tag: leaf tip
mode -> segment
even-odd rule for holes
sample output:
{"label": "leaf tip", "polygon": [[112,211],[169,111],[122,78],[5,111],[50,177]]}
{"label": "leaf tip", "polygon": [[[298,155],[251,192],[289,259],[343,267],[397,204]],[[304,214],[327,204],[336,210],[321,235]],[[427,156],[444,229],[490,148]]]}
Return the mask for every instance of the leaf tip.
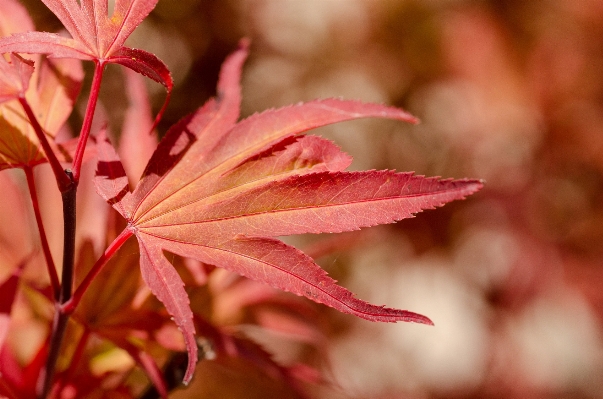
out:
{"label": "leaf tip", "polygon": [[426,316],[406,310],[387,309],[394,312],[389,314],[394,317],[387,319],[375,320],[378,321],[401,322],[408,322],[429,325],[433,326],[434,324],[432,320]]}
{"label": "leaf tip", "polygon": [[188,386],[194,375],[196,367],[198,357],[196,345],[189,347],[187,343],[188,357],[188,363],[185,375],[182,382],[184,386]]}
{"label": "leaf tip", "polygon": [[409,312],[411,315],[409,320],[405,320],[405,321],[428,325],[433,326],[435,326],[434,325],[433,321],[429,318],[423,315]]}
{"label": "leaf tip", "polygon": [[422,122],[419,118],[408,112],[406,112],[407,114],[406,118],[404,121],[413,125],[417,125],[422,123]]}
{"label": "leaf tip", "polygon": [[467,180],[467,182],[471,190],[471,194],[475,193],[482,189],[486,183],[486,181],[482,179],[477,179],[473,180]]}
{"label": "leaf tip", "polygon": [[238,43],[238,49],[241,50],[248,50],[251,44],[251,39],[247,37],[244,37],[240,39]]}

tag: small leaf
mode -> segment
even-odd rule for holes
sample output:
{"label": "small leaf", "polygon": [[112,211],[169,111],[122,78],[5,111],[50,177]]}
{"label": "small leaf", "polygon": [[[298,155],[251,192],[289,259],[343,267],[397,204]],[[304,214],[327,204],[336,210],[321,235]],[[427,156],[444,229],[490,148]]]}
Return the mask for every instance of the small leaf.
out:
{"label": "small leaf", "polygon": [[126,89],[129,105],[125,114],[118,148],[121,159],[131,184],[136,184],[142,174],[147,163],[157,146],[158,140],[156,134],[149,134],[152,130],[153,123],[151,109],[143,78],[134,72],[125,68]]}
{"label": "small leaf", "polygon": [[45,53],[52,57],[59,57],[106,60],[119,50],[132,32],[154,8],[158,0],[120,0],[116,1],[112,16],[108,16],[108,0],[42,0],[47,7],[58,17],[71,35],[72,39],[61,37],[57,35],[43,32],[30,32],[14,35],[0,45],[0,51],[5,52],[4,46],[13,46],[20,49],[15,51],[20,52]]}
{"label": "small leaf", "polygon": [[41,125],[48,134],[54,137],[67,120],[70,115],[81,89],[84,76],[84,72],[81,62],[77,60],[59,59],[51,60],[47,59],[38,64],[37,79],[36,87],[29,90],[27,94],[27,100],[35,111]]}
{"label": "small leaf", "polygon": [[[33,62],[11,53],[11,63],[7,62],[5,58],[0,59],[0,100],[5,101],[24,96],[36,115],[60,161],[69,161],[71,156],[66,147],[57,144],[52,140],[58,131],[64,124],[70,114],[81,86],[83,71],[79,61],[71,60],[37,61],[37,69],[33,70]],[[0,170],[14,167],[33,166],[46,161],[45,155],[24,111],[16,101],[0,104]],[[8,11],[16,11],[15,17],[22,19],[22,26],[15,26],[0,18],[0,31],[6,35],[17,29],[23,29],[32,25],[23,9],[23,16],[16,5],[9,1],[0,3],[0,11],[4,7],[8,7]]]}
{"label": "small leaf", "polygon": [[157,116],[156,121],[160,119],[167,105],[174,84],[167,66],[154,55],[143,50],[133,49],[124,46],[126,39],[153,9],[158,0],[116,0],[112,16],[108,16],[108,0],[43,0],[44,4],[59,18],[72,37],[70,38],[47,32],[27,32],[15,33],[11,36],[0,39],[0,52],[4,53],[9,52],[37,54],[46,54],[51,58],[72,58],[82,60],[95,60],[102,63],[114,63],[123,65],[158,82],[166,87],[168,94],[163,107]]}
{"label": "small leaf", "polygon": [[34,70],[34,66],[33,61],[26,60],[11,52],[10,57],[11,61],[9,63],[4,57],[0,57],[0,103],[13,99],[24,96],[27,89]]}
{"label": "small leaf", "polygon": [[173,86],[173,82],[170,71],[162,61],[154,55],[143,50],[122,47],[108,60],[110,62],[122,65],[163,85],[167,91],[167,95],[163,105],[157,115],[154,124],[149,130],[150,133],[159,122],[169,102]]}
{"label": "small leaf", "polygon": [[[307,365],[295,364],[287,367],[283,366],[273,359],[272,355],[260,345],[253,341],[244,337],[231,335],[222,329],[217,328],[204,320],[197,317],[195,321],[202,336],[207,338],[211,344],[211,356],[216,358],[210,363],[205,363],[206,367],[216,364],[221,365],[229,370],[241,370],[241,365],[246,364],[254,370],[252,374],[257,375],[258,371],[267,375],[273,380],[278,376],[278,381],[287,385],[289,393],[276,393],[277,397],[293,397],[302,399],[308,397],[306,392],[302,389],[299,383],[303,381],[316,383],[318,379],[311,376],[317,376],[318,372]],[[301,374],[302,369],[306,372]]]}
{"label": "small leaf", "polygon": [[[141,285],[140,271],[136,268],[139,256],[136,249],[137,245],[133,240],[128,240],[122,248],[119,256],[113,257],[91,284],[72,316],[88,330],[106,337],[121,336],[124,340],[134,330],[151,332],[160,328],[166,320],[161,315],[154,313],[154,308],[134,304]],[[90,241],[84,241],[80,248],[76,268],[75,284],[79,285],[84,277],[90,270],[96,258]],[[120,347],[127,349],[118,342],[113,341]]]}
{"label": "small leaf", "polygon": [[129,194],[129,185],[127,175],[117,154],[106,135],[104,130],[97,135],[97,148],[98,160],[95,178],[95,186],[100,196],[123,215],[127,214],[122,204],[122,199]]}
{"label": "small leaf", "polygon": [[45,158],[44,152],[35,137],[28,137],[24,135],[22,131],[9,123],[4,117],[0,115],[0,170],[11,168],[22,167],[26,165],[32,166],[44,162]]}

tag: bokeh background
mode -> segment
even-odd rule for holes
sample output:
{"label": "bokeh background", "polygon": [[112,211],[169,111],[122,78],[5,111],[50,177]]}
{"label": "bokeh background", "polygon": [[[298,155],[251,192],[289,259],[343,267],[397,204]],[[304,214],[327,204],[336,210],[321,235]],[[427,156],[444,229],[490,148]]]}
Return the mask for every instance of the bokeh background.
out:
{"label": "bokeh background", "polygon": [[[315,255],[327,271],[364,300],[423,313],[433,319],[435,327],[404,324],[374,324],[319,307],[314,329],[320,333],[320,342],[266,332],[251,326],[247,331],[284,363],[301,361],[321,370],[323,380],[306,388],[314,398],[603,398],[603,115],[603,1],[588,0],[159,0],[156,10],[133,34],[128,45],[154,52],[171,67],[176,86],[160,132],[213,95],[220,64],[242,36],[252,39],[251,55],[245,67],[243,82],[243,115],[318,97],[339,97],[392,104],[409,110],[423,121],[416,127],[379,119],[345,123],[315,132],[334,140],[355,158],[353,169],[393,169],[427,175],[484,178],[487,186],[473,197],[392,225],[340,236],[299,237],[291,241]],[[271,378],[241,377],[246,371],[213,370],[203,365],[196,392],[180,392],[178,397],[271,397]],[[106,78],[102,101],[118,125],[125,105],[119,76],[113,84]],[[38,0],[25,2],[40,30],[56,31],[62,26]],[[149,82],[156,111],[166,95],[162,87]]]}

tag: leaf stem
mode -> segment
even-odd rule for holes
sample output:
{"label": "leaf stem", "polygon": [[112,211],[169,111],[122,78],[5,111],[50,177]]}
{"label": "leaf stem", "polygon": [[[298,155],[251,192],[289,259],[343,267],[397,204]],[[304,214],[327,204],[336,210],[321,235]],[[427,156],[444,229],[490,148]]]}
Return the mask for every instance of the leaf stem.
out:
{"label": "leaf stem", "polygon": [[[46,362],[45,367],[40,374],[37,382],[36,391],[39,398],[46,398],[51,389],[56,363],[60,354],[60,349],[70,314],[63,311],[63,305],[72,298],[75,251],[76,216],[76,197],[82,161],[92,124],[95,109],[99,94],[105,62],[95,59],[95,69],[89,98],[74,158],[72,170],[58,171],[61,167],[55,157],[56,162],[49,158],[57,179],[62,196],[63,206],[64,236],[62,277],[58,301],[55,312],[50,340],[49,352]],[[38,135],[43,136],[43,132],[25,99],[21,101]],[[45,151],[54,155],[48,144],[48,150],[44,147]],[[58,179],[61,174],[68,180]],[[45,137],[39,140],[44,144]]]}
{"label": "leaf stem", "polygon": [[103,72],[105,66],[105,62],[101,60],[95,59],[95,68],[87,106],[74,158],[72,170],[73,170],[73,178],[76,184],[79,182],[81,166],[87,142],[90,132],[97,102],[99,96]]}
{"label": "leaf stem", "polygon": [[32,168],[28,166],[23,168],[26,175],[26,178],[32,202],[34,213],[38,228],[43,252],[45,258],[53,292],[55,300],[59,299],[60,282],[59,281],[56,269],[50,250],[41,215],[37,193]]}
{"label": "leaf stem", "polygon": [[39,399],[43,399],[47,398],[49,392],[53,381],[55,367],[60,353],[60,349],[66,328],[69,316],[62,313],[57,305],[57,310],[53,322],[50,344],[49,351],[45,366],[40,373],[37,383],[36,390],[37,396]]}
{"label": "leaf stem", "polygon": [[62,312],[59,304],[63,304],[71,298],[72,292],[75,251],[76,211],[76,202],[77,184],[75,184],[71,171],[66,170],[66,174],[70,179],[72,183],[67,191],[61,193],[63,204],[64,239],[63,254],[63,264],[61,285],[59,298],[59,302],[56,307],[50,341],[49,352],[44,370],[40,374],[37,387],[38,398],[46,398],[51,387],[55,368],[60,352],[61,345],[69,317],[69,315]]}
{"label": "leaf stem", "polygon": [[[75,252],[76,218],[76,201],[77,185],[73,183],[72,189],[62,194],[64,225],[63,267],[61,284],[60,303],[64,303],[71,298],[72,292]],[[66,169],[67,175],[74,181],[75,179],[71,171]]]}
{"label": "leaf stem", "polygon": [[61,307],[61,311],[66,314],[71,314],[75,309],[81,300],[83,295],[102,268],[124,243],[133,235],[133,231],[129,228],[126,228],[119,234],[107,248],[101,257],[100,257],[81,283],[69,301],[63,303]]}
{"label": "leaf stem", "polygon": [[47,159],[55,175],[59,189],[62,192],[67,191],[72,183],[71,179],[67,176],[56,155],[52,149],[45,134],[34,113],[25,97],[21,96],[18,99],[28,118],[45,153]]}

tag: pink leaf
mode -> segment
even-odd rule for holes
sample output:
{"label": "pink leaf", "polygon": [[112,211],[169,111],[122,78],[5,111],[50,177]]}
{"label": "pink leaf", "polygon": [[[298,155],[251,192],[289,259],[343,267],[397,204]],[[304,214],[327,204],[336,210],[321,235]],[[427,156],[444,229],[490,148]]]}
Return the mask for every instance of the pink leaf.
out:
{"label": "pink leaf", "polygon": [[391,223],[409,217],[424,209],[431,209],[456,199],[462,199],[480,189],[482,184],[475,180],[441,180],[390,171],[368,171],[364,172],[315,173],[302,176],[291,176],[281,179],[277,176],[249,181],[240,181],[230,187],[217,186],[221,189],[213,194],[174,204],[168,209],[162,207],[160,212],[149,212],[135,221],[137,225],[152,234],[160,234],[167,239],[179,241],[184,240],[197,242],[196,236],[212,242],[241,234],[249,236],[278,236],[307,233],[332,233],[355,230],[379,224]]}
{"label": "pink leaf", "polygon": [[152,129],[153,123],[150,104],[144,83],[143,78],[130,69],[125,69],[126,86],[129,103],[124,119],[120,138],[119,149],[120,156],[129,179],[130,183],[135,184],[137,183],[147,163],[157,146],[158,140],[156,134],[148,134]]}
{"label": "pink leaf", "polygon": [[70,115],[81,88],[84,76],[84,72],[80,61],[76,60],[62,59],[48,60],[48,59],[38,64],[38,70],[39,78],[34,92],[32,92],[33,87],[29,89],[27,100],[34,109],[41,125],[50,135],[55,136],[65,123]]}
{"label": "pink leaf", "polygon": [[[0,62],[0,102],[24,96],[50,139],[55,136],[70,114],[80,88],[83,72],[78,60],[36,60],[37,67],[34,74],[33,62],[11,53],[9,64],[3,56]],[[2,115],[3,137],[0,141],[0,170],[13,167],[34,166],[46,161],[38,139],[22,107],[7,103],[0,106]],[[0,31],[5,35],[34,27],[26,13],[19,4],[7,0],[0,3],[0,11],[13,13],[14,21],[8,21],[0,17]],[[56,149],[59,160],[70,160],[72,156],[56,146],[54,141],[50,140],[50,146]],[[5,37],[0,42],[13,39]]]}
{"label": "pink leaf", "polygon": [[127,38],[133,31],[154,8],[158,0],[116,0],[112,16],[108,16],[108,0],[42,0],[62,22],[72,38],[64,37],[54,33],[42,32],[21,32],[0,39],[0,52],[30,53],[45,54],[52,58],[71,58],[121,64],[158,82],[165,86],[168,92],[164,105],[157,116],[156,121],[160,119],[168,103],[173,84],[169,70],[164,63],[152,54],[142,50],[133,49],[123,46]]}
{"label": "pink leaf", "polygon": [[16,0],[4,0],[0,2],[0,26],[3,34],[30,31],[34,29],[34,25],[25,7]]}
{"label": "pink leaf", "polygon": [[186,385],[192,378],[197,360],[197,347],[194,335],[195,329],[193,322],[193,314],[190,308],[190,303],[181,279],[171,264],[167,261],[163,255],[161,247],[152,241],[146,241],[137,235],[139,243],[141,256],[140,261],[141,271],[143,279],[152,292],[164,305],[183,334],[188,353],[188,366],[183,381]]}
{"label": "pink leaf", "polygon": [[475,180],[445,180],[389,171],[343,172],[352,160],[330,142],[321,138],[298,136],[310,129],[338,122],[369,117],[377,117],[412,122],[417,120],[403,110],[383,105],[333,99],[320,100],[256,114],[236,124],[240,100],[240,70],[247,53],[247,45],[244,41],[238,50],[225,61],[218,85],[218,98],[209,100],[203,107],[171,128],[158,146],[134,191],[130,194],[121,164],[110,144],[103,144],[96,181],[98,192],[127,219],[129,228],[137,237],[141,251],[141,266],[144,279],[153,292],[165,305],[184,335],[189,355],[185,383],[190,380],[196,359],[192,315],[182,280],[164,255],[164,250],[220,267],[368,320],[387,322],[405,321],[432,324],[428,318],[412,312],[373,305],[359,299],[328,276],[310,257],[273,237],[290,234],[349,231],[378,224],[391,223],[471,194],[480,189],[483,183]]}
{"label": "pink leaf", "polygon": [[52,58],[73,58],[83,60],[90,60],[95,59],[87,47],[80,42],[74,39],[61,36],[53,33],[32,31],[30,32],[17,33],[7,37],[0,39],[0,52],[12,52],[34,54],[46,54]]}
{"label": "pink leaf", "polygon": [[[248,54],[247,41],[242,41],[238,50],[225,61],[218,84],[218,92],[222,96],[211,100],[193,114],[186,117],[170,128],[151,158],[139,183],[134,192],[132,204],[139,202],[141,198],[146,197],[180,161],[185,154],[190,159],[203,160],[205,147],[212,147],[234,126],[239,115],[240,99],[240,87],[239,82],[242,64]],[[193,141],[203,140],[204,145],[191,148]],[[182,163],[188,164],[189,160]]]}
{"label": "pink leaf", "polygon": [[4,57],[0,57],[0,102],[4,102],[13,99],[24,96],[29,84],[29,82],[34,70],[34,61],[26,60],[17,55],[18,54],[11,53],[10,57],[11,61],[9,63]]}
{"label": "pink leaf", "polygon": [[118,52],[109,59],[110,62],[120,64],[129,68],[134,71],[143,75],[163,85],[167,91],[167,95],[162,107],[155,118],[155,122],[149,131],[150,132],[154,129],[159,122],[169,102],[173,86],[173,82],[170,71],[162,61],[154,55],[145,51],[136,49],[131,49],[123,46]]}
{"label": "pink leaf", "polygon": [[43,0],[44,4],[59,18],[73,38],[84,47],[93,58],[106,59],[121,48],[127,38],[132,32],[152,10],[155,6],[158,0],[116,0],[112,16],[108,16],[108,0],[84,0],[80,1],[72,0]]}
{"label": "pink leaf", "polygon": [[97,191],[102,198],[116,209],[123,217],[128,218],[129,212],[124,206],[122,200],[129,192],[128,178],[117,153],[106,136],[105,131],[101,131],[97,136],[97,146],[98,162],[94,181]]}
{"label": "pink leaf", "polygon": [[276,239],[237,237],[219,244],[211,244],[207,245],[185,242],[165,241],[154,235],[144,235],[140,239],[160,245],[167,250],[182,256],[191,257],[206,263],[214,264],[252,279],[264,282],[276,288],[297,294],[332,307],[342,312],[354,315],[368,320],[385,322],[406,321],[428,324],[433,324],[428,318],[411,312],[372,305],[354,297],[352,293],[337,284],[310,258],[300,251]]}

